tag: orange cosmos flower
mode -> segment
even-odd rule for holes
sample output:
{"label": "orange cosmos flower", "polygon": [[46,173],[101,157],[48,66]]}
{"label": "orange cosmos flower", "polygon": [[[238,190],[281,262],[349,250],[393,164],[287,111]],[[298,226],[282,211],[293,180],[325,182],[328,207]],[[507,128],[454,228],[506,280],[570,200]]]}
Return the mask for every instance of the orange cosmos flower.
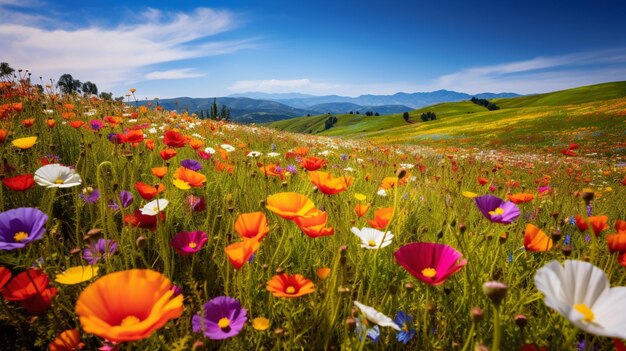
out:
{"label": "orange cosmos flower", "polygon": [[164,167],[166,166],[162,167],[155,167],[151,168],[151,170],[152,174],[160,179],[164,177],[167,173],[168,171],[168,167]]}
{"label": "orange cosmos flower", "polygon": [[297,217],[294,219],[295,223],[299,226],[303,233],[312,238],[315,238],[323,236],[329,236],[334,234],[334,228],[326,227],[327,221],[327,212],[316,209],[311,212],[309,217]]}
{"label": "orange cosmos flower", "polygon": [[364,216],[368,211],[370,207],[368,204],[357,204],[354,209],[356,213],[359,218]]}
{"label": "orange cosmos flower", "polygon": [[64,105],[63,103],[63,108],[69,111],[74,110],[75,106],[74,104],[66,103]]}
{"label": "orange cosmos flower", "polygon": [[308,172],[309,180],[323,193],[327,195],[332,195],[340,193],[346,190],[348,186],[353,182],[353,178],[349,176],[343,176],[335,178],[330,173],[319,171],[312,171]]}
{"label": "orange cosmos flower", "polygon": [[80,342],[80,335],[78,329],[71,329],[61,332],[49,345],[48,351],[66,351],[79,350],[83,348],[84,344]]}
{"label": "orange cosmos flower", "polygon": [[141,197],[146,200],[150,200],[154,198],[158,193],[162,193],[166,188],[163,184],[159,183],[157,187],[141,182],[136,182],[135,186]]}
{"label": "orange cosmos flower", "polygon": [[388,208],[381,208],[376,210],[374,214],[375,216],[373,220],[367,219],[368,222],[373,228],[382,230],[388,226],[390,220],[393,215],[393,206]]}
{"label": "orange cosmos flower", "polygon": [[524,240],[524,246],[527,251],[539,252],[543,252],[548,251],[553,247],[553,241],[547,235],[536,226],[528,222],[525,229]]}
{"label": "orange cosmos flower", "polygon": [[163,160],[165,161],[175,156],[176,156],[177,152],[173,149],[169,149],[170,148],[160,151],[160,155]]}
{"label": "orange cosmos flower", "polygon": [[155,148],[155,141],[152,139],[145,139],[144,141],[144,145],[145,143],[147,149],[152,150],[156,149]]}
{"label": "orange cosmos flower", "polygon": [[516,204],[524,203],[532,201],[534,199],[534,195],[533,194],[523,193],[518,193],[514,194],[507,194],[507,199]]}
{"label": "orange cosmos flower", "polygon": [[305,196],[294,192],[284,192],[269,196],[267,199],[267,203],[266,208],[285,219],[291,220],[297,217],[309,216],[311,212],[316,210],[313,202]]}
{"label": "orange cosmos flower", "polygon": [[245,239],[251,239],[253,238],[260,242],[269,232],[269,227],[267,219],[264,213],[260,212],[255,212],[251,213],[244,213],[239,215],[235,223],[235,229],[240,236]]}
{"label": "orange cosmos flower", "polygon": [[30,119],[25,119],[21,121],[22,125],[26,127],[31,127],[35,122],[35,118],[28,118]]}
{"label": "orange cosmos flower", "polygon": [[283,273],[272,277],[267,283],[267,290],[271,292],[274,297],[293,298],[312,293],[315,291],[315,287],[312,281],[299,274],[290,275]]}
{"label": "orange cosmos flower", "polygon": [[596,236],[599,236],[602,231],[609,228],[609,225],[607,224],[608,218],[608,216],[590,216],[592,217],[588,217],[588,221],[591,226],[593,231]]}
{"label": "orange cosmos flower", "polygon": [[241,242],[239,242],[228,245],[225,249],[225,252],[230,262],[235,269],[240,269],[252,256],[258,249],[260,245],[259,241],[255,239],[245,239]]}
{"label": "orange cosmos flower", "polygon": [[319,169],[327,164],[327,161],[323,159],[315,157],[307,157],[301,160],[300,166],[304,168],[309,171],[315,171]]}
{"label": "orange cosmos flower", "polygon": [[206,181],[206,176],[202,174],[184,167],[180,167],[176,169],[174,174],[174,178],[184,181],[192,187],[201,187]]}
{"label": "orange cosmos flower", "polygon": [[183,294],[174,297],[174,291],[170,280],[158,272],[145,269],[133,269],[109,274],[100,278],[83,290],[76,303],[76,311],[84,331],[104,338],[110,341],[119,342],[138,340],[147,338],[158,329],[162,327],[171,319],[180,317],[183,311]]}

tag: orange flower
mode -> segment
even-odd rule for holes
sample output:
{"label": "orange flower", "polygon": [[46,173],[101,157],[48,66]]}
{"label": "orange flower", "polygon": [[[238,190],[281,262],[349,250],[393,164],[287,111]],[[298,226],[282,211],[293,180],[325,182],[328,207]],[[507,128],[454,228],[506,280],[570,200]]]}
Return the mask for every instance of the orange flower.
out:
{"label": "orange flower", "polygon": [[136,182],[135,186],[141,197],[146,200],[150,200],[154,198],[158,193],[162,193],[166,189],[164,185],[160,183],[156,187],[142,182]]}
{"label": "orange flower", "polygon": [[307,147],[298,147],[292,151],[288,152],[285,154],[285,158],[290,159],[288,158],[293,158],[297,156],[304,157],[308,154],[309,150],[309,148]]}
{"label": "orange flower", "polygon": [[370,207],[368,204],[357,204],[354,209],[356,213],[359,218],[364,216],[368,211]]}
{"label": "orange flower", "polygon": [[215,161],[214,164],[217,170],[220,172],[226,171],[227,173],[232,174],[234,171],[234,166],[227,163],[224,163]]}
{"label": "orange flower", "polygon": [[399,179],[396,177],[385,177],[381,182],[379,188],[387,190],[392,188],[398,184]]}
{"label": "orange flower", "polygon": [[201,187],[207,181],[206,176],[200,173],[184,167],[180,167],[176,169],[174,174],[174,178],[186,182],[189,186],[194,187]]}
{"label": "orange flower", "polygon": [[330,227],[326,227],[327,221],[327,213],[316,209],[311,212],[309,217],[297,217],[294,219],[295,223],[299,226],[303,233],[312,238],[315,238],[323,236],[329,236],[334,234],[334,229]]}
{"label": "orange flower", "polygon": [[160,151],[160,155],[163,160],[165,161],[175,156],[176,156],[177,152],[173,149],[169,149],[170,148]]}
{"label": "orange flower", "polygon": [[260,245],[259,241],[255,239],[245,239],[241,242],[237,242],[229,245],[225,248],[225,252],[230,262],[235,269],[240,269],[252,256],[258,249]]}
{"label": "orange flower", "polygon": [[524,203],[532,201],[534,199],[534,195],[533,194],[525,193],[518,193],[514,194],[507,194],[507,199],[516,204]]}
{"label": "orange flower", "polygon": [[193,148],[194,150],[198,150],[199,148],[203,146],[204,142],[202,140],[196,139],[191,139],[193,140],[189,141],[189,146]]}
{"label": "orange flower", "polygon": [[240,236],[245,239],[251,239],[253,238],[260,242],[269,232],[269,228],[267,219],[264,213],[260,212],[255,212],[251,213],[244,213],[239,215],[235,223],[235,229]]}
{"label": "orange flower", "polygon": [[311,212],[316,210],[313,202],[305,196],[294,192],[284,192],[269,196],[267,199],[267,203],[266,208],[285,219],[291,220],[297,217],[309,216]]}
{"label": "orange flower", "polygon": [[276,176],[282,178],[280,179],[284,179],[285,175],[284,174],[284,170],[277,171],[278,166],[275,164],[269,164],[264,166],[262,164],[259,168],[262,173],[267,176]]}
{"label": "orange flower", "polygon": [[539,252],[543,252],[548,251],[553,247],[553,241],[542,231],[536,226],[528,222],[525,229],[524,240],[524,246],[527,251]]}
{"label": "orange flower", "polygon": [[300,166],[304,168],[309,171],[315,171],[319,169],[327,164],[327,161],[323,159],[315,157],[307,157],[301,160]]}
{"label": "orange flower", "polygon": [[299,274],[290,275],[283,273],[272,277],[267,283],[267,290],[271,292],[274,297],[292,298],[301,296],[315,292],[315,287],[312,281]]}
{"label": "orange flower", "polygon": [[183,135],[180,133],[174,130],[170,130],[164,133],[164,144],[169,146],[179,148],[177,147],[182,147],[188,142],[188,138]]}
{"label": "orange flower", "polygon": [[329,267],[322,267],[316,269],[316,274],[321,280],[325,280],[328,276],[330,274],[331,270]]}
{"label": "orange flower", "polygon": [[4,143],[6,140],[8,133],[9,132],[5,129],[0,129],[0,143]]}
{"label": "orange flower", "polygon": [[622,254],[626,253],[626,231],[619,231],[618,233],[610,234],[606,236],[608,247],[611,252],[618,252]]}
{"label": "orange flower", "polygon": [[144,145],[145,143],[147,149],[152,150],[156,149],[155,148],[155,141],[152,139],[145,139],[144,141]]}
{"label": "orange flower", "polygon": [[121,117],[115,116],[106,116],[105,115],[104,120],[112,126],[114,126],[118,124],[122,121]]}
{"label": "orange flower", "polygon": [[47,119],[46,123],[48,127],[53,128],[56,124],[56,120],[51,118],[52,119]]}
{"label": "orange flower", "polygon": [[70,329],[62,332],[49,344],[49,351],[65,351],[80,350],[84,345],[80,341],[80,335],[78,329]]}
{"label": "orange flower", "polygon": [[489,183],[489,179],[482,177],[478,177],[477,180],[480,185],[484,185],[488,183]]}
{"label": "orange flower", "polygon": [[74,110],[75,106],[74,104],[66,103],[64,105],[63,103],[63,108],[69,111]]}
{"label": "orange flower", "polygon": [[312,171],[308,172],[309,180],[323,193],[327,195],[332,195],[340,193],[346,190],[348,186],[353,182],[353,178],[349,176],[343,176],[335,178],[330,173],[319,171]]}
{"label": "orange flower", "polygon": [[166,166],[162,167],[155,167],[151,168],[151,170],[152,174],[160,179],[164,177],[167,173],[168,171],[168,167],[164,167]]}
{"label": "orange flower", "polygon": [[588,221],[591,226],[593,231],[596,236],[599,236],[602,231],[609,228],[609,225],[607,224],[608,218],[608,216],[590,216],[592,217],[588,217]]}
{"label": "orange flower", "polygon": [[127,132],[122,134],[118,134],[118,137],[121,142],[126,143],[136,144],[141,142],[144,140],[143,131],[141,130],[131,130]]}
{"label": "orange flower", "polygon": [[72,121],[69,123],[71,127],[77,129],[83,126],[84,125],[84,121],[80,120],[74,120],[76,121]]}
{"label": "orange flower", "polygon": [[588,229],[588,225],[584,218],[580,215],[578,213],[575,217],[575,221],[578,228],[580,232],[584,232],[585,231]]}
{"label": "orange flower", "polygon": [[77,300],[75,309],[84,331],[104,338],[110,341],[119,342],[138,340],[147,338],[158,329],[162,327],[171,319],[180,317],[183,311],[183,294],[175,297],[170,280],[158,272],[145,269],[132,269],[108,274],[100,278],[83,290]]}
{"label": "orange flower", "polygon": [[21,121],[22,125],[26,127],[31,127],[35,122],[35,118],[28,118],[30,119],[25,119]]}
{"label": "orange flower", "polygon": [[390,220],[393,215],[393,206],[388,208],[381,208],[376,210],[374,214],[375,216],[373,220],[367,219],[368,222],[373,228],[382,230],[388,226]]}

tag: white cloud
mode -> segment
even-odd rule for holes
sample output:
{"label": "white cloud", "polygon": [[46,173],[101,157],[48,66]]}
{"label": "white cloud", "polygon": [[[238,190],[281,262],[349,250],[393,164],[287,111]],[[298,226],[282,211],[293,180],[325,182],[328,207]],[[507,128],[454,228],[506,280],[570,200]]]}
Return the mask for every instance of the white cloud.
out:
{"label": "white cloud", "polygon": [[305,93],[320,93],[330,91],[339,87],[339,85],[327,83],[314,82],[307,78],[302,79],[284,80],[275,79],[263,80],[248,80],[238,81],[228,88],[228,90],[244,92],[256,92],[277,93],[296,92],[294,91]]}
{"label": "white cloud", "polygon": [[66,29],[61,25],[51,28],[36,25],[37,21],[32,21],[17,12],[4,11],[0,18],[0,45],[3,49],[2,60],[9,62],[13,67],[28,69],[36,76],[57,78],[64,73],[70,73],[76,78],[83,80],[90,80],[105,88],[133,81],[138,81],[147,76],[167,76],[173,79],[177,74],[183,78],[188,78],[190,74],[200,74],[182,70],[148,73],[150,66],[162,63],[229,53],[253,46],[253,40],[225,41],[207,41],[208,37],[233,29],[237,25],[235,15],[228,11],[221,11],[204,8],[199,8],[190,13],[165,13],[150,8],[131,25],[123,24],[110,28],[93,25],[76,29]]}
{"label": "white cloud", "polygon": [[177,69],[162,71],[154,71],[149,73],[145,75],[145,78],[149,80],[168,79],[181,79],[202,77],[206,75],[203,73],[194,73],[192,69],[188,68],[182,69]]}

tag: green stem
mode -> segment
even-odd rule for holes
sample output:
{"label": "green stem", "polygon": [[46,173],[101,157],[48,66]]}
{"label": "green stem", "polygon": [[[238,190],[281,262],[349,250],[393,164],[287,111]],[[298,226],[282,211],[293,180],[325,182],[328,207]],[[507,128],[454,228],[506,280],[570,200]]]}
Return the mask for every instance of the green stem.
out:
{"label": "green stem", "polygon": [[477,323],[473,322],[472,323],[471,327],[467,335],[466,340],[462,349],[462,351],[466,351],[470,349],[469,348],[474,337],[474,335],[476,324]]}
{"label": "green stem", "polygon": [[494,319],[493,321],[494,325],[493,340],[493,344],[491,350],[492,351],[499,351],[500,344],[501,340],[501,334],[500,313],[500,306],[496,304],[494,311]]}

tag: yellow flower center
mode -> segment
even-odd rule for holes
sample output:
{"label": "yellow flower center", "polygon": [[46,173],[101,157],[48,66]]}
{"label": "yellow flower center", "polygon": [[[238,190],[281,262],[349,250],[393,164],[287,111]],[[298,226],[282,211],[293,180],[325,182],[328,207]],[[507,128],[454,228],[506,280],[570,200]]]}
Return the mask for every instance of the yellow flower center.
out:
{"label": "yellow flower center", "polygon": [[64,180],[62,179],[57,179],[53,182],[56,184],[64,184]]}
{"label": "yellow flower center", "polygon": [[222,329],[228,328],[230,325],[230,320],[226,317],[222,317],[218,322],[218,326]]}
{"label": "yellow flower center", "polygon": [[194,249],[198,246],[197,245],[195,242],[189,242],[188,245],[189,248]]}
{"label": "yellow flower center", "polygon": [[376,242],[374,240],[370,240],[369,239],[368,244],[370,247],[373,247],[377,246]]}
{"label": "yellow flower center", "polygon": [[140,321],[141,320],[137,317],[133,315],[129,315],[122,320],[120,326],[125,327],[126,327],[138,324]]}
{"label": "yellow flower center", "polygon": [[426,268],[421,271],[421,273],[426,277],[433,278],[435,277],[437,272],[436,271],[434,268]]}
{"label": "yellow flower center", "polygon": [[159,212],[159,208],[160,207],[157,206],[153,207],[153,212]]}
{"label": "yellow flower center", "polygon": [[28,238],[29,234],[25,232],[21,231],[14,235],[14,239],[16,242],[20,242]]}
{"label": "yellow flower center", "polygon": [[294,294],[296,291],[296,289],[292,286],[288,286],[285,291],[288,294]]}
{"label": "yellow flower center", "polygon": [[593,311],[586,305],[584,304],[576,304],[575,306],[574,304],[574,309],[579,312],[583,315],[583,320],[587,322],[593,322],[595,318]]}
{"label": "yellow flower center", "polygon": [[489,211],[489,213],[491,216],[500,215],[504,214],[504,210],[501,208],[499,207],[492,211]]}

